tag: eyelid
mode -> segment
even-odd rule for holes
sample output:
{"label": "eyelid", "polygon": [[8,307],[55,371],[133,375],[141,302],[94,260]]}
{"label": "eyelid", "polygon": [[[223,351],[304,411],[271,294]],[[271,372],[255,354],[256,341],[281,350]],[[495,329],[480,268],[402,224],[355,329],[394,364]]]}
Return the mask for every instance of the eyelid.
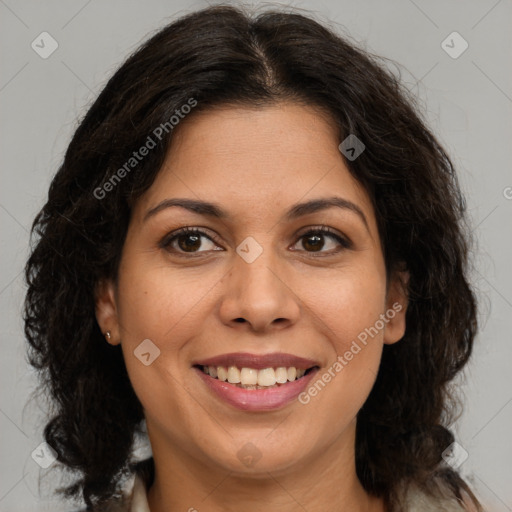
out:
{"label": "eyelid", "polygon": [[[342,233],[337,231],[330,227],[325,225],[318,225],[316,226],[309,226],[300,230],[297,236],[297,240],[291,245],[296,245],[300,240],[300,239],[309,234],[313,234],[318,233],[329,236],[332,238],[336,239],[339,244],[345,249],[350,249],[353,247],[353,243],[350,238]],[[315,256],[327,256],[337,254],[340,250],[334,252],[330,251],[321,251],[316,254],[313,252],[304,251],[308,254]]]}
{"label": "eyelid", "polygon": [[[222,247],[218,237],[214,234],[210,234],[208,228],[192,226],[185,226],[166,234],[161,240],[158,245],[161,249],[166,249],[174,239],[181,235],[191,234],[195,234],[207,238],[218,246]],[[183,254],[189,256],[195,254],[193,253],[180,252],[178,251],[179,254]],[[207,251],[198,251],[198,255],[199,254]]]}
{"label": "eyelid", "polygon": [[[317,225],[315,226],[308,226],[300,230],[296,236],[292,246],[296,245],[302,238],[309,234],[314,234],[318,233],[335,239],[343,248],[335,251],[319,251],[317,254],[313,251],[301,251],[313,256],[327,256],[339,253],[342,249],[350,249],[353,245],[352,241],[346,236],[333,229],[325,225]],[[182,235],[193,234],[207,238],[225,251],[216,234],[210,234],[210,229],[197,226],[185,226],[165,235],[159,243],[159,247],[163,249],[167,248],[173,240]],[[192,257],[198,254],[210,251],[200,251],[188,253],[186,252],[174,251],[175,253]]]}

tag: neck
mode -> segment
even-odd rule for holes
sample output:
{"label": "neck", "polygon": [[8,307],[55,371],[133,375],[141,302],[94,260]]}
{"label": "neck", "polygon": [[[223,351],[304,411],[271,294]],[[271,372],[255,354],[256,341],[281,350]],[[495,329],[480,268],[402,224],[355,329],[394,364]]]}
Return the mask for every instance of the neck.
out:
{"label": "neck", "polygon": [[204,512],[221,512],[232,511],[257,512],[263,509],[269,512],[296,512],[301,509],[310,512],[330,510],[357,512],[385,512],[383,501],[367,494],[356,475],[354,450],[355,423],[349,427],[350,432],[346,432],[323,453],[309,459],[303,458],[287,470],[278,472],[266,471],[251,475],[231,471],[217,467],[210,467],[202,461],[198,461],[176,447],[166,453],[162,450],[154,450],[155,478],[148,492],[148,501],[151,512],[197,511]]}

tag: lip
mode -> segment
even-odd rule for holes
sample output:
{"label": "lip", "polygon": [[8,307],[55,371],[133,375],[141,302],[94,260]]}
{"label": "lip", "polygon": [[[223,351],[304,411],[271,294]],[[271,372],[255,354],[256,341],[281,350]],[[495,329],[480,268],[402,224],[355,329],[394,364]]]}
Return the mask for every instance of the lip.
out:
{"label": "lip", "polygon": [[315,366],[320,366],[319,362],[313,360],[300,357],[286,353],[271,353],[261,355],[243,352],[237,353],[230,353],[217,356],[206,359],[193,362],[191,366],[235,366],[241,369],[244,367],[258,369],[284,367],[294,367],[306,370]]}
{"label": "lip", "polygon": [[193,369],[206,385],[213,394],[235,408],[246,411],[262,412],[276,410],[284,407],[296,399],[309,385],[313,378],[320,369],[317,367],[313,368],[310,372],[299,379],[273,388],[249,390],[238,387],[227,382],[221,381],[206,374],[199,368],[194,367]]}

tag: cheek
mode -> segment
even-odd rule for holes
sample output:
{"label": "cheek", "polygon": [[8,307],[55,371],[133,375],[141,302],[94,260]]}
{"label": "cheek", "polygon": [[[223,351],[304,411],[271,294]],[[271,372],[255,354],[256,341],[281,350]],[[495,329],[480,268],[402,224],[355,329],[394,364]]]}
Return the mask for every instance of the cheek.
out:
{"label": "cheek", "polygon": [[[182,405],[188,395],[184,387],[186,380],[184,373],[187,341],[194,338],[200,325],[197,318],[206,314],[204,310],[205,299],[213,284],[204,276],[200,279],[192,273],[174,271],[168,267],[149,265],[134,259],[124,261],[118,285],[118,315],[123,355],[131,383],[144,408],[152,417],[163,412],[163,417],[168,417],[179,408],[185,415],[188,409]],[[178,426],[179,419],[175,419]],[[167,403],[166,407],[161,405]]]}
{"label": "cheek", "polygon": [[216,283],[221,279],[222,273],[214,270],[200,275],[192,269],[180,270],[173,269],[168,266],[150,264],[134,257],[124,261],[119,273],[118,294],[118,316],[124,359],[131,382],[144,407],[149,410],[158,410],[160,401],[165,400],[178,404],[184,395],[182,386],[187,377],[182,373],[188,369],[187,354],[191,345],[189,341],[197,338],[204,320],[211,314],[210,310]]}
{"label": "cheek", "polygon": [[192,270],[175,270],[165,266],[156,267],[133,262],[131,267],[137,270],[131,273],[127,263],[124,272],[125,277],[119,284],[119,291],[120,303],[118,310],[118,316],[123,332],[123,340],[131,344],[147,338],[151,339],[158,345],[168,344],[170,340],[180,340],[194,324],[193,318],[202,307],[202,303],[213,290],[216,282],[221,278],[204,272],[200,275]]}
{"label": "cheek", "polygon": [[[368,265],[360,272],[355,269],[330,272],[323,276],[315,276],[313,287],[302,281],[300,296],[306,306],[313,314],[313,319],[317,321],[317,326],[330,341],[337,354],[345,352],[359,335],[374,325],[380,314],[384,312],[386,292],[386,282],[378,268]],[[383,335],[380,331],[376,338]]]}
{"label": "cheek", "polygon": [[[377,375],[383,348],[383,329],[375,328],[381,314],[385,312],[385,303],[386,289],[385,282],[378,268],[372,272],[369,265],[362,273],[337,272],[337,276],[329,275],[322,279],[315,279],[314,291],[302,289],[303,297],[307,297],[306,306],[313,313],[312,317],[316,323],[316,328],[329,343],[329,355],[326,367],[320,370],[301,399],[301,403],[314,409],[314,416],[318,415],[329,428],[336,426],[335,431],[342,429],[353,419],[366,400]],[[382,327],[380,322],[376,327]]]}

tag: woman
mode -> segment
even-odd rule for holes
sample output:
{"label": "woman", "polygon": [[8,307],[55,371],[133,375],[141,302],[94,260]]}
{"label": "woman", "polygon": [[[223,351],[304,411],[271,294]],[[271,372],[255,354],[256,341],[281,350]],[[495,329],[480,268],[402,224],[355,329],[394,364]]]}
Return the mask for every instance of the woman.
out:
{"label": "woman", "polygon": [[[477,500],[449,462],[455,439],[447,428],[456,409],[448,385],[469,359],[476,330],[476,305],[466,274],[468,244],[464,224],[464,205],[450,159],[422,121],[396,78],[373,58],[306,16],[267,11],[254,19],[234,7],[219,6],[195,12],[165,27],[129,58],[113,76],[78,127],[33,228],[39,237],[27,265],[26,329],[32,363],[38,370],[57,407],[43,434],[61,463],[80,477],[62,492],[68,497],[83,498],[88,510],[170,511],[175,510],[331,510],[370,511],[481,510]],[[132,456],[133,441],[146,428],[154,457],[137,463]]]}

